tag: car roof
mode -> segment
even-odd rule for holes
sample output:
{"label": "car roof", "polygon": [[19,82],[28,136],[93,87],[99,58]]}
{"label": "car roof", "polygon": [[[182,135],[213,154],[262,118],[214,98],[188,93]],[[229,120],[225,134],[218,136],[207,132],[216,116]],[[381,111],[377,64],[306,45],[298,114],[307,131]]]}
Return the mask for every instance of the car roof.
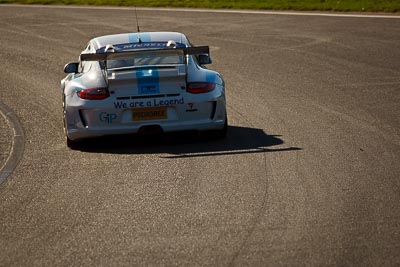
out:
{"label": "car roof", "polygon": [[111,35],[102,36],[94,38],[90,41],[93,45],[95,50],[96,50],[107,45],[112,45],[134,43],[138,43],[140,38],[141,42],[163,42],[174,41],[178,43],[181,43],[185,45],[189,45],[189,41],[184,34],[176,32],[142,32],[138,33],[127,33]]}

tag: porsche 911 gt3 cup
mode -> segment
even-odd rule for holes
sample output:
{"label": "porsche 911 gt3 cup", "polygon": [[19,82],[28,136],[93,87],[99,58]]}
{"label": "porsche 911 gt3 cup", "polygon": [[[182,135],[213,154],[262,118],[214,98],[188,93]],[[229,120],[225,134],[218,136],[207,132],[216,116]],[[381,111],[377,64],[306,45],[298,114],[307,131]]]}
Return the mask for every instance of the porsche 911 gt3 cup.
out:
{"label": "porsche 911 gt3 cup", "polygon": [[192,46],[184,34],[171,32],[153,32],[149,33],[132,33],[102,36],[90,40],[85,50],[81,53],[79,62],[70,63],[65,66],[64,71],[69,74],[61,81],[63,96],[64,126],[68,147],[74,147],[80,139],[109,135],[152,132],[156,131],[169,132],[190,130],[207,131],[211,130],[221,137],[225,136],[227,131],[227,122],[224,80],[218,72],[207,69],[203,65],[211,63],[208,46]]}

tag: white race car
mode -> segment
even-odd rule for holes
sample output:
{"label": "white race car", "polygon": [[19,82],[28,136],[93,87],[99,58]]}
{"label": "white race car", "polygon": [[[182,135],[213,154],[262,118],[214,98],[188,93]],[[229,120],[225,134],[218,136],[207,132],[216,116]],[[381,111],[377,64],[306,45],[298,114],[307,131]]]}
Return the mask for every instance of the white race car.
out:
{"label": "white race car", "polygon": [[141,32],[102,36],[90,40],[85,50],[81,53],[79,62],[70,63],[65,66],[64,72],[69,74],[61,81],[63,101],[64,127],[68,146],[72,148],[76,147],[81,139],[99,136],[122,134],[184,131],[188,130],[207,131],[214,131],[217,136],[222,137],[226,136],[228,126],[227,121],[224,81],[219,73],[205,68],[204,65],[211,63],[208,46],[192,46],[184,34],[172,32]]}

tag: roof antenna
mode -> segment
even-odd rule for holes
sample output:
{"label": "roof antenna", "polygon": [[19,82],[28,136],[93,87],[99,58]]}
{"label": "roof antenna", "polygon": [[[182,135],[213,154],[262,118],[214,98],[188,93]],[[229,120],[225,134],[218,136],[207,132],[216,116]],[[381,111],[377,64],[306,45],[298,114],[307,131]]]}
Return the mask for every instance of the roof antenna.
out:
{"label": "roof antenna", "polygon": [[137,27],[138,39],[138,43],[142,43],[142,41],[140,37],[140,29],[138,19],[137,13],[137,9],[135,5],[135,14]]}

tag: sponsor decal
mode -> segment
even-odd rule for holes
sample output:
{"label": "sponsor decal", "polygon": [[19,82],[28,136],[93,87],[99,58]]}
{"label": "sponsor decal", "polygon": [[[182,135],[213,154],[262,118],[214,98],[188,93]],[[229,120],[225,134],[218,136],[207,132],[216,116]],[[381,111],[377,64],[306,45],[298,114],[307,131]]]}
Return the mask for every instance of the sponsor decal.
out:
{"label": "sponsor decal", "polygon": [[104,123],[111,124],[112,124],[115,119],[116,121],[117,116],[118,115],[114,113],[100,112],[99,115],[99,120]]}
{"label": "sponsor decal", "polygon": [[185,110],[187,111],[185,112],[190,112],[199,111],[196,109],[192,107],[194,107],[194,103],[192,102],[191,102],[187,104],[189,108]]}
{"label": "sponsor decal", "polygon": [[[139,35],[135,34],[129,36],[129,42],[131,43],[113,45],[114,50],[119,52],[120,51],[128,51],[144,49],[159,49],[170,48],[166,45],[169,43],[165,42],[151,42],[150,37],[150,36],[142,33],[139,38],[143,41],[139,44],[138,40]],[[106,47],[101,47],[95,52],[98,53],[104,53]],[[176,47],[179,48],[183,48],[187,47],[184,44],[180,43],[176,43]]]}
{"label": "sponsor decal", "polygon": [[159,87],[155,84],[147,84],[149,85],[144,85],[139,87],[139,92],[137,92],[141,95],[146,94],[159,94],[160,92]]}
{"label": "sponsor decal", "polygon": [[156,69],[147,69],[143,70],[136,70],[136,74],[138,86],[138,95],[155,94],[159,94],[160,92],[159,81],[159,77],[158,70]]}

